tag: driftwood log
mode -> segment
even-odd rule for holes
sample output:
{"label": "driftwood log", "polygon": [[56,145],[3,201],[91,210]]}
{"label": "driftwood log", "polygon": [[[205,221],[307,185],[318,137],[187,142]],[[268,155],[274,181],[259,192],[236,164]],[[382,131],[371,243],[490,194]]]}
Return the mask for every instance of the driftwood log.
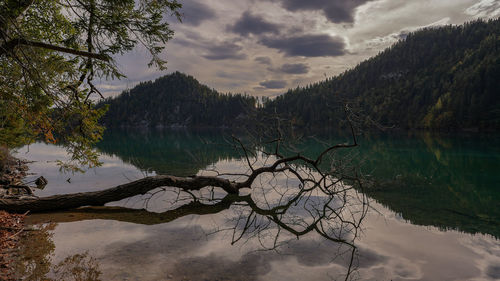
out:
{"label": "driftwood log", "polygon": [[148,177],[111,188],[100,191],[69,194],[37,198],[21,199],[0,199],[0,210],[19,213],[32,212],[40,212],[64,210],[86,206],[102,206],[107,203],[122,200],[133,196],[146,194],[147,192],[156,188],[166,186],[177,187],[189,191],[194,191],[210,186],[219,187],[231,194],[237,193],[242,186],[223,178],[215,177],[206,177],[202,176],[192,177],[157,176]]}
{"label": "driftwood log", "polygon": [[[0,199],[0,210],[18,213],[32,212],[30,213],[67,210],[87,206],[102,206],[107,203],[117,201],[138,195],[143,195],[152,190],[161,187],[176,187],[185,191],[196,191],[206,187],[219,187],[229,194],[238,194],[239,190],[245,188],[250,188],[257,177],[262,174],[267,173],[274,173],[288,171],[294,174],[303,184],[311,179],[302,178],[294,169],[290,164],[301,162],[311,166],[324,177],[318,166],[323,156],[329,151],[336,148],[346,148],[355,146],[357,143],[337,145],[329,148],[322,153],[315,160],[299,155],[278,159],[271,165],[258,168],[254,168],[247,157],[249,166],[252,172],[246,175],[239,175],[247,177],[245,181],[237,182],[216,176],[205,176],[179,177],[167,175],[162,175],[147,177],[111,188],[100,191],[49,196],[49,197],[19,199]],[[342,176],[339,181],[344,178]]]}
{"label": "driftwood log", "polygon": [[331,147],[314,160],[300,155],[278,159],[271,165],[258,168],[254,168],[247,157],[248,164],[252,172],[247,175],[242,175],[248,178],[244,181],[238,182],[231,181],[222,177],[212,176],[177,177],[175,176],[163,175],[148,177],[111,188],[100,191],[69,194],[37,198],[21,199],[0,199],[0,210],[19,213],[32,212],[41,212],[65,210],[86,206],[102,206],[107,203],[117,201],[138,195],[143,195],[156,188],[168,186],[180,188],[185,191],[195,191],[207,187],[219,187],[229,194],[238,194],[239,190],[245,188],[251,188],[252,184],[259,175],[266,173],[272,173],[288,171],[293,172],[303,184],[308,179],[303,179],[289,164],[299,161],[311,165],[317,172],[321,172],[318,166],[322,158],[326,153],[334,148],[342,148],[351,147],[355,145],[342,144]]}
{"label": "driftwood log", "polygon": [[[300,181],[303,187],[307,183],[316,185],[323,185],[324,189],[328,190],[325,179],[327,175],[320,169],[321,160],[329,153],[338,149],[352,148],[358,145],[352,125],[350,125],[353,143],[346,143],[333,145],[326,148],[315,158],[309,158],[299,154],[294,156],[286,157],[279,152],[281,139],[274,140],[275,146],[274,152],[270,153],[263,151],[266,155],[275,157],[275,161],[270,165],[257,168],[253,166],[249,153],[243,144],[237,139],[233,137],[236,142],[240,145],[250,170],[249,174],[236,174],[247,179],[239,182],[229,180],[220,176],[204,176],[182,177],[163,175],[148,177],[100,191],[69,194],[37,198],[15,199],[0,199],[0,210],[19,213],[32,212],[31,213],[67,210],[87,206],[103,206],[107,203],[117,201],[138,195],[143,195],[154,189],[162,187],[175,187],[188,192],[200,190],[206,187],[218,187],[222,189],[228,194],[238,194],[240,189],[250,188],[258,176],[265,173],[275,173],[290,172]],[[307,166],[321,176],[321,179],[302,177],[296,168],[299,163]],[[350,179],[346,175],[338,174],[332,185],[345,179]]]}

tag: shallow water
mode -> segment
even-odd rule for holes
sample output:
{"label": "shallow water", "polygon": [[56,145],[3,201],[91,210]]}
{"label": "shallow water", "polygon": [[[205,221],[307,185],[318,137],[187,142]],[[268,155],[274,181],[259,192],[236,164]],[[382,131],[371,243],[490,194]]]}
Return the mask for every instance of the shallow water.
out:
{"label": "shallow water", "polygon": [[[276,224],[264,215],[254,215],[253,224],[236,243],[230,243],[243,232],[246,218],[252,218],[252,207],[242,198],[232,198],[228,205],[201,207],[192,206],[182,209],[191,199],[184,193],[179,199],[175,190],[169,189],[146,201],[140,196],[109,204],[128,209],[108,209],[32,215],[27,219],[40,227],[37,244],[27,244],[21,269],[32,280],[41,280],[45,277],[68,280],[77,264],[82,270],[77,274],[98,277],[103,280],[344,280],[351,256],[351,249],[340,243],[327,240],[314,230],[298,237],[282,230],[276,245]],[[357,248],[350,278],[366,280],[495,280],[500,278],[500,229],[499,192],[500,142],[497,136],[428,136],[387,135],[360,138],[360,147],[338,156],[360,169],[371,184],[365,190],[370,202],[370,208],[362,221],[358,238],[353,241]],[[37,143],[19,151],[18,156],[38,161],[30,164],[31,180],[43,174],[50,184],[37,194],[41,196],[56,194],[98,190],[154,174],[210,174],[212,169],[228,172],[237,172],[247,169],[239,151],[227,146],[226,140],[218,133],[165,132],[145,134],[117,132],[107,135],[97,148],[106,154],[102,157],[103,166],[81,174],[61,174],[53,161],[66,157],[61,147]],[[268,193],[266,186],[282,187],[294,184],[288,177],[262,180],[262,187],[251,193],[257,207],[265,208],[263,197],[276,205],[281,197]],[[323,149],[317,140],[306,139],[295,147],[309,156]],[[282,219],[288,223],[308,215],[304,210],[296,207],[294,215]],[[325,194],[315,193],[309,196],[309,202],[321,204]],[[203,198],[226,196],[220,191],[198,193]],[[334,235],[339,222],[325,221]],[[321,137],[325,142],[342,141],[340,137]]]}

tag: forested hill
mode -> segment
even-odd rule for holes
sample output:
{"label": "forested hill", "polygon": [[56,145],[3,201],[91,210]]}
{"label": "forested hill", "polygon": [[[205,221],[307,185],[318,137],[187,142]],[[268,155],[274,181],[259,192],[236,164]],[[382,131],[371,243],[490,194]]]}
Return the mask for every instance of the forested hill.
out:
{"label": "forested hill", "polygon": [[157,79],[153,82],[144,82],[114,98],[107,99],[98,106],[109,103],[109,110],[103,118],[103,122],[106,127],[155,127],[159,128],[172,127],[229,127],[242,118],[250,111],[255,110],[256,98],[238,94],[222,94],[201,84],[194,77],[176,72]]}
{"label": "forested hill", "polygon": [[311,127],[326,126],[335,127],[343,114],[337,105],[347,101],[351,102],[356,111],[384,125],[402,128],[453,129],[475,129],[500,130],[500,19],[487,21],[477,21],[458,26],[449,26],[425,29],[409,34],[406,38],[374,57],[363,62],[356,67],[334,78],[302,88],[291,90],[274,100],[266,102],[266,109],[270,112],[276,111],[294,120],[297,125]]}
{"label": "forested hill", "polygon": [[[266,101],[263,110],[272,115],[277,113],[291,121],[298,127],[312,128],[337,127],[344,118],[343,104],[348,103],[355,112],[365,118],[358,120],[368,126],[375,122],[380,125],[405,129],[422,129],[453,130],[472,129],[500,131],[500,19],[487,21],[475,21],[463,25],[428,28],[409,34],[405,39],[395,44],[378,55],[363,62],[354,68],[340,75],[306,87],[293,89],[273,100]],[[102,102],[111,105],[103,120],[106,127],[231,127],[243,120],[248,120],[248,112],[255,111],[256,99],[250,96],[222,94],[201,84],[193,77],[177,72],[150,82],[142,83],[117,97]]]}

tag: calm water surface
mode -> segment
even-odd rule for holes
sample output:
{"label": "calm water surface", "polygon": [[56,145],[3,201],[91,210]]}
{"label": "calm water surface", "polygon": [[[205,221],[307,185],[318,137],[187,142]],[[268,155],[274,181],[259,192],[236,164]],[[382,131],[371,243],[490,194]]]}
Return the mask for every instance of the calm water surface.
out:
{"label": "calm water surface", "polygon": [[[277,236],[276,225],[269,214],[258,214],[264,204],[279,205],[281,199],[268,194],[269,186],[275,191],[290,184],[290,179],[277,177],[260,180],[261,188],[251,194],[251,202],[243,194],[236,198],[228,198],[220,191],[205,191],[195,195],[207,199],[220,198],[203,207],[193,204],[190,195],[178,193],[173,189],[158,193],[150,199],[148,194],[109,204],[123,208],[31,215],[28,220],[38,229],[26,236],[19,271],[32,280],[59,279],[74,280],[76,276],[89,276],[97,280],[161,280],[344,280],[349,268],[352,253],[345,245],[326,239],[315,230],[297,236],[282,228]],[[364,192],[368,196],[370,207],[359,229],[359,237],[354,242],[357,248],[350,278],[365,280],[500,280],[500,140],[498,136],[424,136],[392,135],[361,137],[359,147],[335,156],[346,161],[346,165],[359,168],[366,182]],[[61,174],[53,161],[65,158],[64,149],[53,145],[35,144],[20,150],[18,156],[37,161],[30,165],[33,179],[41,175],[48,179],[49,184],[44,190],[38,191],[38,196],[98,190],[154,174],[173,174],[178,175],[213,174],[212,170],[236,173],[247,169],[240,152],[229,146],[221,133],[167,132],[148,133],[126,132],[109,133],[97,147],[103,154],[103,166],[81,174]],[[323,149],[322,142],[344,142],[345,138],[320,136],[316,138],[306,138],[294,147],[306,155],[314,155]],[[307,210],[295,208],[293,216],[279,218],[303,227]],[[295,205],[318,206],[325,197],[315,192]],[[339,231],[337,222],[324,221],[332,235]],[[353,204],[347,207],[354,215],[359,206]],[[349,194],[360,197],[357,190]]]}

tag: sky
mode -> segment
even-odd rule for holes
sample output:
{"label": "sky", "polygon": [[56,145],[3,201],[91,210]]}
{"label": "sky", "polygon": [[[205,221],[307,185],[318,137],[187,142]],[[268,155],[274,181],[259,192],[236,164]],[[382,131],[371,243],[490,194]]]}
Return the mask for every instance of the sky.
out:
{"label": "sky", "polygon": [[146,67],[151,58],[143,49],[137,48],[131,52],[116,58],[117,64],[128,77],[123,80],[101,81],[100,89],[107,96],[112,96],[132,87],[142,81],[148,81],[176,71],[192,75],[202,83],[221,92],[244,93],[256,96],[275,96],[283,93],[290,88],[294,88],[323,80],[327,77],[335,76],[371,57],[403,38],[407,34],[420,28],[462,23],[479,18],[496,18],[500,16],[500,0],[177,0],[184,5],[180,11],[183,16],[182,23],[171,17],[169,22],[175,33],[174,38],[168,42],[162,55],[168,62],[166,71]]}

